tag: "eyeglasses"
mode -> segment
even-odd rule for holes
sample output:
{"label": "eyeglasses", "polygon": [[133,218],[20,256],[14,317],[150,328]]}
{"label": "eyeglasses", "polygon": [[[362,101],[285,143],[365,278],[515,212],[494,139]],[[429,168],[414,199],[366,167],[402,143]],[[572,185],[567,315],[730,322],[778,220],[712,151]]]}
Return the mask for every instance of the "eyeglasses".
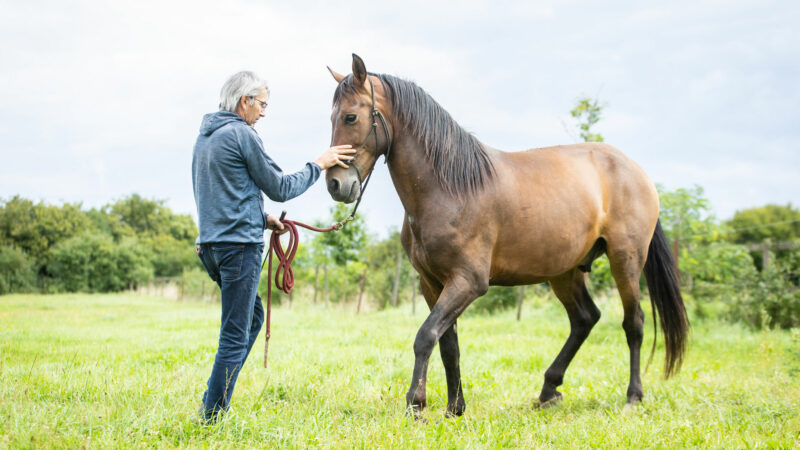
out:
{"label": "eyeglasses", "polygon": [[265,110],[267,106],[268,103],[265,101],[263,101],[255,97],[251,97],[251,99],[255,100],[260,103],[261,107]]}

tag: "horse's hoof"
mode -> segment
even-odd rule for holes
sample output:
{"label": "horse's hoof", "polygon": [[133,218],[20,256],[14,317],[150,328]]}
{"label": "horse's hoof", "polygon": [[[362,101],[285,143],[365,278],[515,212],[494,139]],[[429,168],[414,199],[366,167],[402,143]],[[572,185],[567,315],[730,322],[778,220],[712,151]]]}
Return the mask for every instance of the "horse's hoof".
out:
{"label": "horse's hoof", "polygon": [[534,407],[541,409],[549,408],[554,406],[561,402],[564,396],[559,392],[555,391],[554,395],[550,398],[543,401],[541,397],[534,401]]}
{"label": "horse's hoof", "polygon": [[422,409],[417,405],[409,405],[406,409],[406,416],[413,417],[416,421],[421,422],[428,422],[422,418]]}
{"label": "horse's hoof", "polygon": [[462,416],[464,414],[466,407],[464,401],[460,401],[455,404],[448,404],[445,415],[447,418],[458,417]]}
{"label": "horse's hoof", "polygon": [[464,412],[464,409],[450,410],[452,409],[448,408],[445,413],[445,417],[448,418],[454,418],[458,417],[463,416]]}
{"label": "horse's hoof", "polygon": [[637,402],[630,402],[626,403],[622,410],[622,414],[624,415],[628,415],[633,414],[637,410],[640,405],[640,401],[635,401]]}

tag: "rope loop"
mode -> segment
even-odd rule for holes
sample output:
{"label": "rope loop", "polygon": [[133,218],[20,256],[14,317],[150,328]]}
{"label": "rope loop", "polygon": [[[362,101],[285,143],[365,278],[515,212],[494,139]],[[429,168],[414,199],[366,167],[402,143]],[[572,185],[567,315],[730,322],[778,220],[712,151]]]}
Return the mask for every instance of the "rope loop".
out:
{"label": "rope loop", "polygon": [[[264,367],[267,367],[268,346],[271,335],[271,307],[272,285],[272,253],[276,255],[278,262],[275,273],[274,282],[276,287],[287,294],[290,294],[295,283],[294,273],[291,266],[299,246],[299,237],[298,226],[317,232],[339,231],[346,224],[354,219],[354,215],[352,214],[343,220],[327,228],[318,228],[299,222],[283,218],[281,222],[288,231],[280,232],[273,230],[270,237],[269,249],[267,254],[268,266],[268,278],[267,301],[265,331],[266,335],[264,359]],[[286,249],[283,248],[280,237],[284,233],[289,233],[289,239]]]}

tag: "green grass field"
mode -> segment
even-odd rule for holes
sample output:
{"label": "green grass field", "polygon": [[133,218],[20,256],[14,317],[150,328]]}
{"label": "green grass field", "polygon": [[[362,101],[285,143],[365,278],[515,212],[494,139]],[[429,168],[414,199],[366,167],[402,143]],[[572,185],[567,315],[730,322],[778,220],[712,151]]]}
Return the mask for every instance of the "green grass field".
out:
{"label": "green grass field", "polygon": [[[632,411],[623,412],[628,372],[628,353],[621,325],[621,307],[614,299],[600,302],[603,317],[566,372],[563,403],[545,410],[532,408],[547,368],[568,334],[567,316],[555,301],[540,298],[524,309],[522,321],[516,322],[513,311],[493,316],[463,316],[459,321],[462,372],[467,409],[463,418],[445,419],[446,385],[437,349],[429,370],[427,424],[406,416],[404,398],[413,364],[412,340],[426,314],[411,315],[410,305],[394,310],[355,315],[352,307],[296,305],[274,309],[269,369],[262,368],[263,335],[239,377],[230,412],[217,426],[201,426],[195,412],[215,353],[219,305],[183,302],[133,295],[0,296],[0,447],[175,447],[480,448],[535,447],[798,447],[800,440],[800,332],[754,331],[715,321],[694,321],[689,353],[680,374],[670,380],[662,380],[663,348],[659,348],[648,372],[643,377],[645,401]],[[652,323],[646,325],[645,357],[652,342]]]}

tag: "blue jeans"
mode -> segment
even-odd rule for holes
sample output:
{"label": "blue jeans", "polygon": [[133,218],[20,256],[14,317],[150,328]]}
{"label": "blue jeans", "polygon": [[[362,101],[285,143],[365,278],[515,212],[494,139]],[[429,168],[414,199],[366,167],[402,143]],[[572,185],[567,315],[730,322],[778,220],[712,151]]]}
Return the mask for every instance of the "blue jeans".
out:
{"label": "blue jeans", "polygon": [[228,409],[234,387],[240,371],[258,335],[264,321],[264,312],[261,300],[257,293],[260,278],[263,244],[237,244],[215,243],[199,245],[198,255],[211,278],[221,287],[221,321],[219,343],[212,371],[207,383],[207,388],[202,399],[206,419],[213,419],[220,412]]}

